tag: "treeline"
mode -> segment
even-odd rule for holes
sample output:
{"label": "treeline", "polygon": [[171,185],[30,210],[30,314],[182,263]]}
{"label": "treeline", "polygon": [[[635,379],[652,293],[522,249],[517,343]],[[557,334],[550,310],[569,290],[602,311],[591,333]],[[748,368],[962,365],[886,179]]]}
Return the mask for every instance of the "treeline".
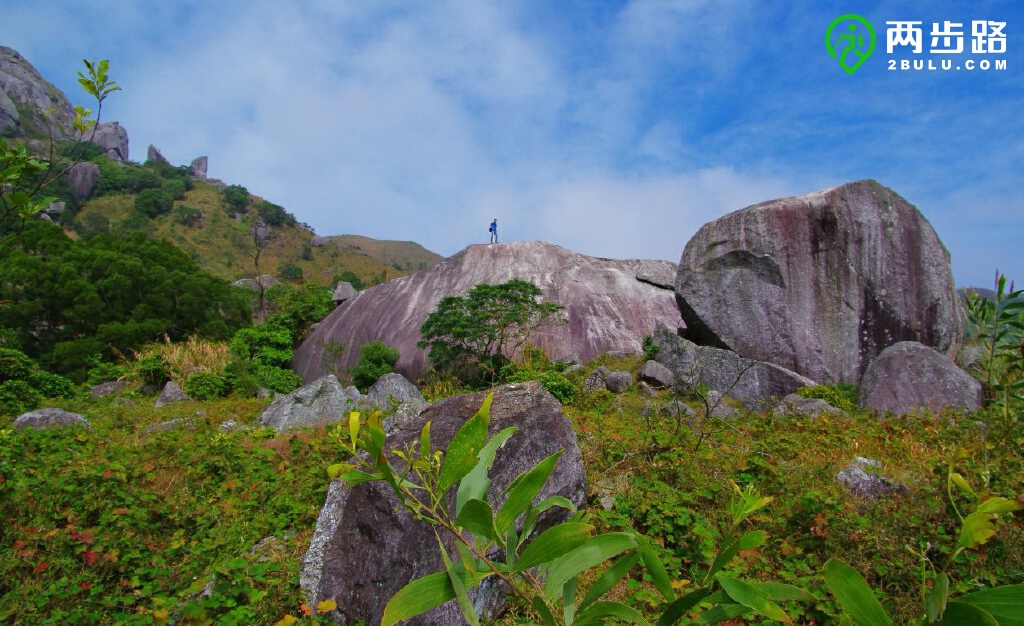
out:
{"label": "treeline", "polygon": [[169,242],[152,239],[138,233],[116,237],[101,233],[82,241],[71,240],[56,226],[34,221],[19,236],[0,247],[0,345],[19,350],[39,361],[45,368],[81,382],[96,359],[109,360],[165,337],[175,341],[194,335],[221,340],[229,339],[238,329],[251,323],[251,305],[249,295],[201,269],[187,254]]}

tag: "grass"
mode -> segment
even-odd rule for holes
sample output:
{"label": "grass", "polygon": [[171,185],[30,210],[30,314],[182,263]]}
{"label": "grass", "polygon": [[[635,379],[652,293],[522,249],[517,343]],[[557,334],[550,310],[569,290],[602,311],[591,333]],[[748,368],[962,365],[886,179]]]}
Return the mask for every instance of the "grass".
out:
{"label": "grass", "polygon": [[[285,436],[258,429],[221,432],[222,421],[252,424],[267,401],[228,399],[151,409],[153,398],[129,391],[119,396],[68,402],[61,406],[89,418],[92,430],[0,431],[0,622],[16,624],[160,623],[173,617],[180,624],[220,623],[265,624],[310,612],[298,586],[298,570],[326,492],[326,466],[340,459],[322,429]],[[678,591],[699,578],[719,545],[733,482],[754,485],[775,500],[752,520],[771,537],[765,547],[741,554],[729,567],[747,577],[796,583],[810,588],[819,601],[790,611],[802,623],[829,623],[837,609],[823,589],[818,574],[827,558],[837,556],[863,573],[897,623],[905,623],[919,611],[920,550],[937,562],[947,557],[955,545],[959,524],[946,496],[946,471],[951,461],[977,489],[991,476],[984,493],[1018,498],[1024,475],[1019,441],[986,442],[974,418],[953,413],[909,419],[881,419],[862,413],[812,418],[749,412],[727,423],[709,422],[701,439],[690,422],[663,415],[659,408],[672,398],[665,390],[652,398],[635,389],[619,395],[602,392],[581,396],[564,410],[577,431],[589,480],[588,513],[602,530],[634,528],[647,534],[662,552]],[[984,549],[962,553],[950,571],[954,595],[986,584],[1024,583],[1024,526],[1019,518],[1001,527]],[[909,485],[907,495],[870,502],[846,495],[834,476],[858,455],[881,461],[883,475]],[[636,576],[614,591],[614,596],[651,613],[657,597],[650,582]],[[598,362],[615,369],[638,370],[640,359],[603,357]],[[190,425],[164,431],[149,428],[172,419],[190,420]],[[449,381],[435,381],[433,393],[456,389]],[[569,376],[578,385],[597,362]],[[502,622],[511,624],[523,610],[519,606]],[[961,497],[956,501],[963,511],[972,505]]]}

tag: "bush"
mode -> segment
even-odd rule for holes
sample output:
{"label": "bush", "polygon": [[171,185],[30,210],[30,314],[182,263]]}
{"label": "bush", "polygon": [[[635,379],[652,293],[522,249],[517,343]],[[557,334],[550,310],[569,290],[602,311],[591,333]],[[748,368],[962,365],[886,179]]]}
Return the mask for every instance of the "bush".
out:
{"label": "bush", "polygon": [[135,199],[134,207],[137,212],[150,218],[154,218],[166,213],[170,212],[173,206],[173,199],[171,195],[162,189],[156,188],[147,188],[139,192]]}
{"label": "bush", "polygon": [[262,365],[248,361],[237,361],[230,364],[225,371],[225,378],[232,394],[242,397],[255,397],[261,388],[274,392],[286,394],[301,386],[302,382],[301,378],[289,369]]}
{"label": "bush", "polygon": [[856,411],[858,407],[858,390],[856,386],[850,383],[836,383],[831,385],[818,385],[802,387],[797,390],[797,394],[804,398],[814,398],[824,400],[834,407],[846,412]]}
{"label": "bush", "polygon": [[39,370],[31,376],[28,381],[44,398],[63,398],[67,399],[74,398],[76,394],[76,390],[74,384],[68,379],[62,376],[45,371]]}
{"label": "bush", "polygon": [[238,185],[231,185],[223,189],[222,194],[222,198],[229,213],[246,213],[249,205],[249,195],[248,191],[245,187]]}
{"label": "bush", "polygon": [[184,205],[179,205],[173,209],[174,220],[185,226],[192,226],[199,222],[203,217],[203,213],[200,209]]}
{"label": "bush", "polygon": [[28,378],[37,367],[33,360],[20,351],[7,348],[0,348],[0,382],[11,380],[23,380]]}
{"label": "bush", "polygon": [[646,360],[655,360],[660,351],[660,347],[655,343],[651,335],[648,335],[643,338],[642,347],[643,354]]}
{"label": "bush", "polygon": [[38,408],[41,404],[43,396],[26,381],[22,380],[8,380],[0,383],[0,415],[17,416],[25,412]]}
{"label": "bush", "polygon": [[289,330],[275,324],[266,323],[258,326],[243,328],[237,331],[229,343],[229,349],[233,357],[238,360],[251,361],[267,366],[273,367],[288,368],[292,355],[292,336]]}
{"label": "bush", "polygon": [[301,267],[291,263],[282,263],[278,268],[277,274],[279,279],[284,280],[288,280],[299,281],[303,279],[303,271]]}
{"label": "bush", "polygon": [[91,367],[88,374],[87,381],[88,385],[97,385],[102,383],[121,379],[127,376],[129,372],[126,366],[119,364],[97,361]]}
{"label": "bush", "polygon": [[135,166],[124,166],[124,186],[127,191],[138,193],[146,190],[157,189],[161,187],[163,182],[160,176],[155,172],[147,168]]}
{"label": "bush", "polygon": [[184,200],[186,196],[186,185],[184,181],[179,179],[174,179],[163,182],[163,190],[167,192],[172,198],[174,200]]}
{"label": "bush", "polygon": [[256,206],[258,214],[265,224],[269,226],[296,226],[296,219],[282,207],[273,203],[264,200],[259,202]]}
{"label": "bush", "polygon": [[564,404],[572,403],[575,399],[577,394],[577,386],[568,380],[562,373],[554,371],[548,371],[542,373],[539,377],[539,381],[546,390],[553,395]]}
{"label": "bush", "polygon": [[218,375],[211,372],[204,372],[200,371],[190,375],[183,385],[183,391],[191,398],[196,400],[205,401],[222,397],[227,394],[228,387],[224,377]]}
{"label": "bush", "polygon": [[157,354],[147,354],[139,357],[133,365],[133,375],[147,385],[162,387],[166,382],[170,380],[170,375],[167,367],[161,355]]}
{"label": "bush", "polygon": [[383,375],[394,371],[394,365],[399,356],[399,351],[380,341],[374,341],[362,346],[357,363],[350,371],[353,384],[364,393]]}

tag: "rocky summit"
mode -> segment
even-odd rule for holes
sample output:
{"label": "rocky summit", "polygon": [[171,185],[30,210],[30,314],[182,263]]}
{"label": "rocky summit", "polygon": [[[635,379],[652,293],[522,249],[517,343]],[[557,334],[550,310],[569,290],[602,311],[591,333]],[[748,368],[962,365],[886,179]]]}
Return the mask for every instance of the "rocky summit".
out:
{"label": "rocky summit", "polygon": [[963,321],[947,250],[921,212],[891,190],[867,179],[802,196],[763,202],[727,215],[703,226],[685,246],[676,280],[676,291],[688,338],[699,344],[731,349],[744,358],[768,361],[820,382],[858,382],[870,361],[887,347],[901,341],[916,341],[948,354],[957,348]]}
{"label": "rocky summit", "polygon": [[586,361],[608,351],[641,352],[642,339],[658,328],[678,329],[682,324],[672,291],[637,278],[675,271],[674,264],[664,261],[602,259],[579,254],[549,243],[530,241],[510,243],[472,245],[432,268],[373,287],[340,304],[296,350],[292,367],[306,382],[324,375],[324,345],[333,342],[346,346],[337,367],[346,368],[355,364],[361,346],[377,339],[396,348],[401,352],[395,369],[413,381],[421,377],[428,367],[427,352],[417,347],[422,324],[444,296],[462,296],[479,283],[499,284],[515,278],[532,282],[542,290],[545,299],[564,305],[568,324],[543,329],[531,340],[554,359],[573,355]]}

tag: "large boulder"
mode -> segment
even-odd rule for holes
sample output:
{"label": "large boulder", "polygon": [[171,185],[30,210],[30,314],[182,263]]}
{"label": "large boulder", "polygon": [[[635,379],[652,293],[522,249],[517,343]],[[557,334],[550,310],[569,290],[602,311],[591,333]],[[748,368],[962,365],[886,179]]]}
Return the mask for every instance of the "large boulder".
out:
{"label": "large boulder", "polygon": [[68,186],[77,199],[85,199],[91,196],[94,189],[100,178],[100,170],[97,164],[90,162],[82,162],[74,164],[68,171],[67,176]]}
{"label": "large boulder", "polygon": [[973,411],[979,409],[984,398],[981,384],[947,357],[920,343],[907,341],[898,343],[887,348],[870,363],[860,384],[859,401],[862,408],[902,415],[922,409],[934,411],[949,407],[963,407]]}
{"label": "large boulder", "polygon": [[916,340],[948,354],[955,350],[961,334],[962,314],[946,249],[921,212],[893,191],[867,179],[803,196],[764,202],[727,215],[703,226],[684,248],[675,288],[689,339],[699,344],[731,349],[747,358],[763,359],[822,382],[858,382],[870,361],[886,347],[903,340]]}
{"label": "large boulder", "polygon": [[188,401],[190,399],[184,392],[180,386],[174,381],[168,381],[162,389],[160,394],[154,404],[154,407],[158,408],[172,404]]}
{"label": "large boulder", "polygon": [[[434,533],[427,524],[414,520],[396,501],[389,489],[376,482],[348,489],[335,480],[330,487],[303,564],[299,582],[310,598],[310,606],[323,599],[334,598],[345,622],[379,623],[387,601],[410,580],[444,569]],[[536,382],[505,385],[496,389],[491,407],[490,436],[511,425],[520,428],[497,453],[492,470],[489,500],[494,503],[514,478],[557,450],[565,450],[538,499],[560,494],[581,507],[586,497],[582,459],[572,427],[562,412],[560,403]],[[431,420],[431,438],[436,448],[446,448],[456,430],[479,409],[487,393],[478,393],[442,400],[387,440],[388,449],[399,449],[419,439],[423,423]],[[460,624],[465,623],[457,606],[452,601],[404,624]],[[478,609],[491,617],[502,610],[504,595],[499,588],[471,591]],[[564,509],[549,509],[559,517],[547,519],[545,526],[564,519]],[[454,546],[445,538],[447,547],[454,554]]]}
{"label": "large boulder", "polygon": [[[129,157],[129,138],[126,129],[117,122],[103,123],[96,127],[95,135],[91,135],[92,143],[96,144],[104,150],[108,157],[116,161],[127,161]],[[87,132],[86,139],[91,136]]]}
{"label": "large boulder", "polygon": [[425,403],[423,396],[417,387],[411,382],[400,374],[392,372],[381,376],[369,389],[366,396],[367,401],[372,405],[382,410],[386,410],[392,406],[410,401],[414,402]]}
{"label": "large boulder", "polygon": [[350,282],[340,281],[337,284],[332,296],[332,301],[338,303],[343,302],[352,298],[358,293]]}
{"label": "large boulder", "polygon": [[315,379],[324,372],[322,355],[325,343],[334,342],[347,346],[338,366],[345,368],[354,365],[360,346],[377,339],[399,350],[400,355],[394,369],[413,381],[422,377],[428,366],[427,353],[416,345],[422,339],[419,329],[444,296],[462,296],[478,283],[499,284],[514,278],[532,282],[541,288],[545,299],[564,305],[569,324],[547,328],[531,338],[553,358],[575,355],[586,361],[608,351],[641,352],[643,337],[659,327],[678,328],[681,324],[673,292],[639,280],[636,275],[674,270],[673,264],[661,261],[611,260],[586,256],[543,242],[529,241],[489,245],[472,245],[434,267],[363,291],[339,305],[310,335],[296,351],[292,367],[305,380]]}
{"label": "large boulder", "polygon": [[201,156],[196,158],[190,163],[189,172],[191,177],[197,180],[207,180],[208,160],[208,156]]}
{"label": "large boulder", "polygon": [[327,375],[274,400],[263,412],[255,423],[259,426],[273,428],[280,432],[289,430],[327,425],[347,418],[350,412],[358,408],[362,397],[355,387],[344,388],[334,375]]}
{"label": "large boulder", "polygon": [[803,386],[814,385],[814,381],[772,363],[741,358],[736,352],[707,346],[699,346],[675,333],[662,329],[654,332],[653,341],[659,348],[657,361],[673,372],[677,392],[683,393],[700,385],[735,398],[750,406],[764,404],[773,398],[782,398]]}
{"label": "large boulder", "polygon": [[73,426],[80,426],[91,429],[91,425],[82,415],[55,408],[41,408],[23,414],[16,418],[13,424],[15,429],[31,428],[40,429],[48,429],[56,427]]}

